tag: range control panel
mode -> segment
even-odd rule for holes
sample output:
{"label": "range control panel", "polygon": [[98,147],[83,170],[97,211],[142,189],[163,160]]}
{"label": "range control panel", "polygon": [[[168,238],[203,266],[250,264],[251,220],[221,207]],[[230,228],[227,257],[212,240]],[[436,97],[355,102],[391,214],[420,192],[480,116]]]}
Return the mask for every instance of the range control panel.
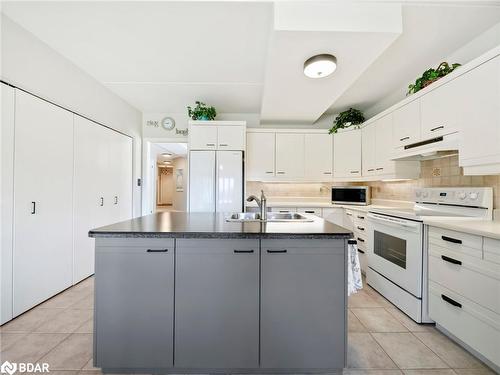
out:
{"label": "range control panel", "polygon": [[493,196],[493,192],[492,188],[487,188],[481,187],[477,188],[469,187],[465,187],[461,188],[422,188],[416,189],[414,194],[416,203],[438,203],[454,205],[458,205],[489,208],[492,204]]}

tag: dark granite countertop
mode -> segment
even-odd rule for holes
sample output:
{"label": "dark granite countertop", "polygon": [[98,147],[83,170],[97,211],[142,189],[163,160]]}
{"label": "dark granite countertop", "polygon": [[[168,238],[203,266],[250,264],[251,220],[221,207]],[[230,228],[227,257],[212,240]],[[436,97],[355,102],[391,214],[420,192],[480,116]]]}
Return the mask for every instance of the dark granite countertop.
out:
{"label": "dark granite countertop", "polygon": [[315,220],[311,222],[269,222],[265,223],[253,222],[227,222],[226,218],[229,214],[215,213],[163,212],[144,216],[88,231],[90,237],[141,238],[264,238],[268,239],[281,238],[322,239],[347,239],[352,237],[352,232],[346,229],[311,215],[309,217]]}

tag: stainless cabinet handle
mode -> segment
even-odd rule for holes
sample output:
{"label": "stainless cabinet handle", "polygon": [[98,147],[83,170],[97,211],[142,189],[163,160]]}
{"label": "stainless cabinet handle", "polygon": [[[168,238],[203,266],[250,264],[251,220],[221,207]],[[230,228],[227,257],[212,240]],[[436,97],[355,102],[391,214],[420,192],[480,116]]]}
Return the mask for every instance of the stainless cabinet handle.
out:
{"label": "stainless cabinet handle", "polygon": [[118,203],[118,196],[115,196],[114,199],[114,204],[117,205]]}
{"label": "stainless cabinet handle", "polygon": [[355,174],[360,172],[359,171],[350,171],[351,174]]}
{"label": "stainless cabinet handle", "polygon": [[332,174],[332,172],[323,172],[323,174],[328,175]]}
{"label": "stainless cabinet handle", "polygon": [[442,129],[444,129],[444,126],[440,126],[430,129],[431,132]]}
{"label": "stainless cabinet handle", "polygon": [[382,167],[378,168],[376,168],[377,171],[385,169]]}
{"label": "stainless cabinet handle", "polygon": [[213,143],[207,143],[206,146],[215,146],[215,144]]}
{"label": "stainless cabinet handle", "polygon": [[163,253],[168,252],[168,249],[147,249],[147,252],[150,253]]}
{"label": "stainless cabinet handle", "polygon": [[104,204],[104,198],[102,197],[100,197],[100,206],[103,206]]}
{"label": "stainless cabinet handle", "polygon": [[375,170],[376,169],[371,168],[373,169],[368,169],[368,172],[371,172]]}
{"label": "stainless cabinet handle", "polygon": [[402,141],[410,139],[410,137],[408,136],[406,137],[400,138],[400,141]]}
{"label": "stainless cabinet handle", "polygon": [[220,147],[226,147],[229,145],[227,144],[219,144]]}
{"label": "stainless cabinet handle", "polygon": [[357,240],[364,243],[366,241],[364,239],[357,237]]}
{"label": "stainless cabinet handle", "polygon": [[254,253],[254,250],[236,250],[235,248],[234,252],[235,254],[248,253]]}
{"label": "stainless cabinet handle", "polygon": [[271,171],[267,171],[264,173],[268,174],[272,174],[275,172]]}
{"label": "stainless cabinet handle", "polygon": [[360,219],[364,220],[366,218],[363,216],[358,215],[357,217]]}
{"label": "stainless cabinet handle", "polygon": [[269,250],[268,248],[267,253],[287,253],[287,250],[286,249],[278,250]]}
{"label": "stainless cabinet handle", "polygon": [[365,230],[365,228],[358,226],[357,225],[357,229],[363,231]]}
{"label": "stainless cabinet handle", "polygon": [[33,201],[31,202],[32,206],[31,214],[36,214],[36,203],[37,202]]}
{"label": "stainless cabinet handle", "polygon": [[285,172],[283,171],[278,171],[277,174],[285,174]]}
{"label": "stainless cabinet handle", "polygon": [[347,216],[352,216],[352,214],[350,213],[346,213]]}

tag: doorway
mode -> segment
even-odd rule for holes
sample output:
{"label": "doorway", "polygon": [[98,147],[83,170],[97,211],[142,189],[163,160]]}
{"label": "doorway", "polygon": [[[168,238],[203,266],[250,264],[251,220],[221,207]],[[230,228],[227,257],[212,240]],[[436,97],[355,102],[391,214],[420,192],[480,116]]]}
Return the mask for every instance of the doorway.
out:
{"label": "doorway", "polygon": [[145,172],[143,176],[143,214],[149,214],[157,212],[180,211],[187,211],[187,143],[183,142],[147,142],[145,145],[144,161],[145,159]]}

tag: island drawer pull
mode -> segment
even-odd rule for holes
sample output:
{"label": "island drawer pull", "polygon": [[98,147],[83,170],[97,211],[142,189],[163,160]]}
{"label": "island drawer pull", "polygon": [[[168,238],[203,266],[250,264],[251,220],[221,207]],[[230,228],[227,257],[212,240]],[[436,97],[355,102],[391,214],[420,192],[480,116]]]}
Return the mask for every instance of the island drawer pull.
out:
{"label": "island drawer pull", "polygon": [[313,214],[316,212],[313,210],[305,210],[304,213],[308,213]]}
{"label": "island drawer pull", "polygon": [[235,249],[234,252],[235,254],[246,253],[254,253],[254,250],[239,250]]}
{"label": "island drawer pull", "polygon": [[358,226],[357,225],[357,229],[364,231],[365,229],[365,228]]}
{"label": "island drawer pull", "polygon": [[269,250],[268,248],[267,253],[287,253],[287,250],[286,249],[278,250]]}
{"label": "island drawer pull", "polygon": [[358,237],[357,240],[361,242],[365,242],[365,240],[361,238]]}
{"label": "island drawer pull", "polygon": [[441,255],[442,260],[446,261],[453,264],[462,265],[462,262],[459,260],[443,255]]}
{"label": "island drawer pull", "polygon": [[441,294],[441,298],[448,303],[452,305],[457,307],[462,308],[462,304],[450,298],[443,294]]}
{"label": "island drawer pull", "polygon": [[163,253],[168,252],[168,249],[147,249],[147,252],[150,253]]}
{"label": "island drawer pull", "polygon": [[462,244],[462,240],[453,238],[451,237],[445,236],[441,236],[442,240],[453,243],[458,244]]}
{"label": "island drawer pull", "polygon": [[431,132],[441,129],[444,129],[444,126],[440,126],[430,129]]}
{"label": "island drawer pull", "polygon": [[364,254],[365,254],[365,251],[362,250],[358,248],[359,249],[357,249],[359,253]]}

